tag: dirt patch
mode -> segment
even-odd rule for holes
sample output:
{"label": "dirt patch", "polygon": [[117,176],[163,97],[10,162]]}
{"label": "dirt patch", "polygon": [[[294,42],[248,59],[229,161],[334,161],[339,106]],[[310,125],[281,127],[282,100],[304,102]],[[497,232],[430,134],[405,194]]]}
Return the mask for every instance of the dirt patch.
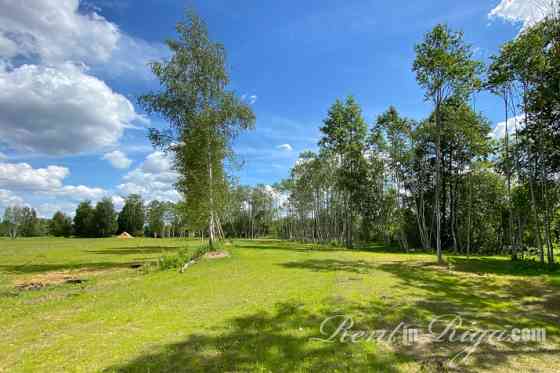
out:
{"label": "dirt patch", "polygon": [[38,282],[31,282],[27,283],[24,283],[16,284],[16,289],[23,291],[27,291],[40,290],[46,286],[45,284]]}
{"label": "dirt patch", "polygon": [[105,270],[91,270],[83,269],[85,270],[71,271],[67,271],[49,272],[26,277],[15,281],[15,287],[19,290],[40,290],[48,286],[66,284],[82,284],[86,282],[88,277],[96,276],[109,271]]}
{"label": "dirt patch", "polygon": [[227,252],[223,251],[216,251],[214,252],[210,252],[204,255],[204,258],[209,259],[217,259],[226,258],[230,256],[231,255]]}

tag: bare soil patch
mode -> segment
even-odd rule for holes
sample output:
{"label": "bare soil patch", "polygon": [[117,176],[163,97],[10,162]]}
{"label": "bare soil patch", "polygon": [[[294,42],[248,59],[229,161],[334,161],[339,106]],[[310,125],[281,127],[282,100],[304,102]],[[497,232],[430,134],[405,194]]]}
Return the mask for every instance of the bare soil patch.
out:
{"label": "bare soil patch", "polygon": [[27,276],[23,279],[19,279],[15,281],[15,287],[19,290],[39,290],[49,286],[65,284],[81,284],[86,282],[88,278],[99,275],[110,271],[106,270],[96,270],[82,269],[84,270],[70,271],[56,271],[39,274],[31,276],[32,277]]}
{"label": "bare soil patch", "polygon": [[217,251],[213,252],[210,252],[204,255],[204,258],[209,259],[220,259],[229,257],[231,255],[227,252],[223,251]]}

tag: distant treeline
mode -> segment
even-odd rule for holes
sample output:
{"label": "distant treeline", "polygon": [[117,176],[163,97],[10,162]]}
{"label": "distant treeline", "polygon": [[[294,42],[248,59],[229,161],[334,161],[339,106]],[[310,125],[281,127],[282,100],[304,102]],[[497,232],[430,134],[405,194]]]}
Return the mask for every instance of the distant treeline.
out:
{"label": "distant treeline", "polygon": [[36,210],[30,207],[11,206],[6,209],[0,226],[0,235],[13,238],[22,237],[32,237],[49,235],[59,237],[71,237],[69,236],[94,238],[108,237],[125,232],[135,236],[164,237],[182,237],[188,233],[180,212],[180,205],[169,202],[162,202],[155,200],[146,205],[139,195],[131,195],[126,198],[124,206],[120,212],[116,211],[112,199],[106,198],[100,201],[94,206],[91,201],[84,201],[79,204],[73,218],[58,210],[51,219],[42,219],[37,216]]}
{"label": "distant treeline", "polygon": [[[6,209],[0,224],[0,236],[16,237],[33,237],[42,236],[95,238],[100,237],[108,237],[126,232],[136,237],[142,236],[159,238],[166,237],[185,237],[189,236],[208,237],[208,231],[198,229],[190,222],[194,220],[184,202],[173,203],[154,200],[146,204],[141,196],[133,194],[127,197],[121,211],[117,212],[111,198],[105,198],[94,205],[91,201],[83,201],[77,207],[73,217],[60,211],[56,212],[51,219],[39,218],[36,210],[30,207],[13,206]],[[223,207],[223,234],[229,238],[253,238],[277,234],[280,225],[281,206],[277,191],[268,186],[261,185],[254,187],[236,185],[231,187]]]}

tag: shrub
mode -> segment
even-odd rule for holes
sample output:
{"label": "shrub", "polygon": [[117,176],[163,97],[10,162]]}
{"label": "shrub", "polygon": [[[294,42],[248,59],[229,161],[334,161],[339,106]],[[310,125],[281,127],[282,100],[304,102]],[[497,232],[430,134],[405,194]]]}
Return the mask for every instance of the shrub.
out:
{"label": "shrub", "polygon": [[158,269],[162,270],[177,269],[181,269],[185,264],[191,262],[189,261],[197,260],[210,251],[210,247],[207,245],[203,245],[198,247],[193,251],[186,248],[173,255],[166,255],[159,257],[157,265]]}

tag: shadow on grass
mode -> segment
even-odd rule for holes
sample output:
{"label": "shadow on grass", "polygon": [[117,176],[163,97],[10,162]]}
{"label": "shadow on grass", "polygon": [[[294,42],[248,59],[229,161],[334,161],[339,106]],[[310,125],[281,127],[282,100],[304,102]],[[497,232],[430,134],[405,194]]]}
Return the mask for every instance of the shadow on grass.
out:
{"label": "shadow on grass", "polygon": [[145,255],[150,254],[163,254],[177,251],[183,249],[180,247],[171,247],[149,246],[139,246],[135,247],[131,246],[132,247],[123,247],[109,248],[102,250],[88,250],[85,252],[89,253],[103,255],[134,255],[141,254]]}
{"label": "shadow on grass", "polygon": [[150,352],[126,364],[107,368],[105,372],[251,372],[255,371],[272,372],[329,372],[334,371],[357,372],[398,372],[397,363],[410,360],[405,356],[372,349],[366,349],[363,345],[347,343],[332,343],[312,340],[313,337],[321,337],[319,330],[324,318],[337,314],[333,308],[326,307],[324,311],[311,313],[302,306],[292,302],[277,304],[275,312],[260,312],[226,321],[226,330],[218,330],[203,334],[192,335],[182,342],[160,347],[157,352]]}
{"label": "shadow on grass", "polygon": [[560,274],[557,266],[553,267],[530,261],[513,261],[508,259],[500,258],[478,257],[480,258],[464,258],[452,257],[447,260],[453,265],[455,270],[461,272],[480,274],[509,275],[507,276],[539,276],[547,274]]}
{"label": "shadow on grass", "polygon": [[374,264],[363,261],[340,260],[328,259],[319,259],[315,260],[307,260],[282,263],[281,266],[293,269],[307,269],[316,272],[322,272],[341,271],[353,273],[366,274],[378,267]]}
{"label": "shadow on grass", "polygon": [[[325,244],[299,242],[297,241],[277,240],[273,239],[267,240],[245,240],[235,241],[235,246],[244,249],[258,250],[262,251],[267,250],[283,250],[299,252],[365,252],[388,253],[403,253],[396,247],[394,247],[377,244],[358,246],[352,249],[348,249],[340,246],[333,246]],[[410,255],[421,254],[426,254],[419,252],[411,252]]]}
{"label": "shadow on grass", "polygon": [[[462,259],[453,258],[454,269],[435,265],[435,263],[401,262],[382,263],[342,260],[301,260],[282,264],[285,268],[306,269],[314,272],[337,271],[374,275],[374,271],[388,272],[395,277],[394,294],[384,306],[372,301],[363,306],[353,308],[353,313],[363,315],[382,314],[380,318],[366,318],[370,325],[387,326],[391,322],[395,325],[402,321],[426,329],[433,319],[446,315],[459,315],[463,321],[458,333],[470,330],[504,330],[509,331],[513,328],[545,328],[548,342],[553,343],[553,348],[537,343],[516,344],[511,342],[504,342],[497,346],[487,343],[480,346],[471,358],[468,369],[485,370],[509,364],[513,358],[521,360],[531,356],[541,362],[535,371],[547,366],[547,357],[557,356],[560,330],[560,289],[548,283],[545,278],[534,277],[539,273],[543,273],[542,267],[530,267],[526,272],[520,270],[519,266],[506,260],[490,259],[474,259],[472,263]],[[417,362],[424,360],[418,356],[430,354],[441,361],[447,361],[468,344],[447,345],[428,341],[419,347]],[[520,277],[499,277],[512,274]]]}
{"label": "shadow on grass", "polygon": [[0,272],[4,272],[10,274],[32,274],[45,272],[75,270],[96,270],[115,269],[130,268],[135,265],[142,264],[149,260],[142,259],[128,262],[103,262],[67,264],[35,264],[13,265],[0,265]]}
{"label": "shadow on grass", "polygon": [[530,357],[543,360],[545,365],[536,365],[532,371],[540,371],[546,366],[548,357],[558,356],[559,350],[536,344],[527,346],[509,345],[500,347],[484,342],[472,355],[467,365],[461,365],[452,370],[445,365],[471,343],[453,342],[420,341],[412,346],[402,345],[402,332],[388,345],[362,339],[353,344],[348,336],[343,343],[339,337],[330,342],[318,341],[313,338],[328,338],[340,324],[340,320],[328,323],[321,334],[321,325],[325,319],[339,315],[351,316],[354,324],[350,332],[369,331],[383,329],[391,331],[402,321],[409,325],[426,328],[428,317],[425,312],[430,302],[407,304],[388,304],[378,300],[361,303],[351,302],[345,299],[331,300],[325,299],[321,310],[310,312],[303,305],[292,302],[277,304],[275,312],[259,312],[225,321],[224,327],[192,335],[180,342],[152,348],[128,363],[107,368],[105,372],[272,372],[386,372],[390,373],[404,371],[433,372],[457,371],[462,372],[483,371],[500,367],[508,367],[513,359]]}
{"label": "shadow on grass", "polygon": [[[415,289],[421,289],[421,296],[412,296],[407,300],[408,306],[422,316],[419,321],[426,323],[435,317],[450,314],[462,316],[463,324],[459,330],[510,330],[514,328],[546,328],[547,342],[554,342],[555,348],[559,342],[557,337],[560,332],[560,293],[557,288],[537,279],[511,279],[500,281],[499,277],[489,276],[488,271],[492,274],[510,273],[506,262],[502,264],[494,261],[487,262],[481,259],[481,275],[472,274],[465,270],[472,267],[456,267],[453,272],[443,268],[420,266],[403,263],[395,264],[381,264],[378,269],[391,273],[399,279],[398,289],[413,294]],[[540,343],[517,344],[510,342],[504,342],[498,348],[490,344],[483,344],[472,357],[471,366],[477,370],[486,370],[508,363],[508,359],[514,356],[540,355],[543,362],[541,368],[546,366],[546,356],[557,356],[558,349],[549,350]],[[436,346],[428,346],[431,350]],[[514,268],[513,273],[518,273]]]}

